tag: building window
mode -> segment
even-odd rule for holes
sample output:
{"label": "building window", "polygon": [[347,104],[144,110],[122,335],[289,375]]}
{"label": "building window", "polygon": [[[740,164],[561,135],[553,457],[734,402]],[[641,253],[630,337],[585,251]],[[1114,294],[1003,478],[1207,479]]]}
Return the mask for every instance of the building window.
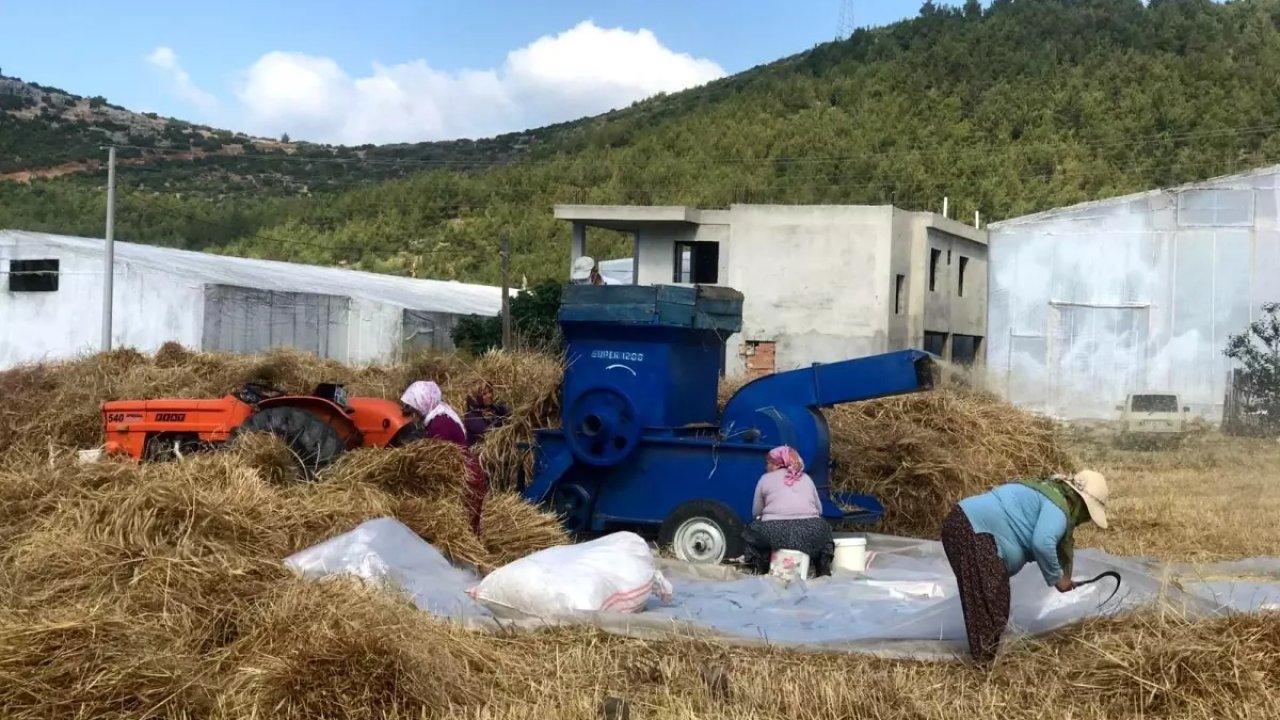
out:
{"label": "building window", "polygon": [[937,249],[930,249],[929,282],[929,292],[936,292],[936,282],[939,264],[941,256],[941,250]]}
{"label": "building window", "polygon": [[10,260],[8,271],[8,289],[12,292],[57,292],[59,284],[59,259],[39,259],[37,260]]}
{"label": "building window", "polygon": [[895,315],[901,315],[903,311],[903,295],[905,287],[905,276],[901,274],[897,274],[895,278],[894,309]]}
{"label": "building window", "polygon": [[924,351],[943,359],[946,359],[946,351],[947,333],[929,331],[925,331],[923,339]]}
{"label": "building window", "polygon": [[952,354],[951,361],[958,365],[969,367],[977,364],[980,353],[983,338],[979,336],[972,336],[957,334],[952,337]]}
{"label": "building window", "polygon": [[718,283],[719,245],[715,242],[676,242],[674,246],[673,282],[683,284],[714,284]]}
{"label": "building window", "polygon": [[964,296],[965,286],[965,275],[969,258],[963,256],[959,256],[958,275],[958,296]]}

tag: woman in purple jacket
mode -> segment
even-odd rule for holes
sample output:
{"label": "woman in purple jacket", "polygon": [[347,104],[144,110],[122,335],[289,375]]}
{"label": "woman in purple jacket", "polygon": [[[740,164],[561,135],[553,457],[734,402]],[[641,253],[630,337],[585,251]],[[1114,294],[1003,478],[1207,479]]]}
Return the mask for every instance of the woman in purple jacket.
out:
{"label": "woman in purple jacket", "polygon": [[829,575],[834,554],[834,541],[831,525],[822,516],[822,506],[815,484],[804,471],[804,463],[797,451],[788,446],[779,446],[770,451],[766,463],[766,472],[758,481],[753,502],[753,521],[744,532],[743,537],[746,547],[744,559],[748,567],[761,574],[768,572],[771,556],[774,550],[788,549],[800,551],[809,555],[814,574],[818,576]]}
{"label": "woman in purple jacket", "polygon": [[467,407],[464,421],[468,445],[473,446],[480,442],[490,429],[504,424],[511,415],[511,410],[507,405],[495,402],[493,386],[486,382],[481,382],[468,397],[466,403]]}
{"label": "woman in purple jacket", "polygon": [[474,533],[480,535],[483,505],[488,489],[487,476],[477,457],[470,449],[464,423],[453,408],[443,401],[441,388],[433,381],[417,381],[410,385],[401,397],[401,403],[417,415],[416,422],[421,428],[420,438],[435,439],[454,443],[462,449],[469,472],[468,476],[470,521]]}

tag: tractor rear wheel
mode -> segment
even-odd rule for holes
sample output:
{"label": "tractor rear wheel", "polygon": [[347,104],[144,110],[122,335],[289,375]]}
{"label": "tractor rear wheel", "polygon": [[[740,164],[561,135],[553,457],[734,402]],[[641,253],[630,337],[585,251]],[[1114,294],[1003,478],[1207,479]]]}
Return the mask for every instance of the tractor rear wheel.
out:
{"label": "tractor rear wheel", "polygon": [[338,431],[316,415],[297,407],[280,406],[264,409],[252,415],[232,433],[232,437],[250,433],[266,433],[273,434],[285,443],[294,454],[308,478],[313,478],[315,474],[335,461],[345,450],[345,444]]}

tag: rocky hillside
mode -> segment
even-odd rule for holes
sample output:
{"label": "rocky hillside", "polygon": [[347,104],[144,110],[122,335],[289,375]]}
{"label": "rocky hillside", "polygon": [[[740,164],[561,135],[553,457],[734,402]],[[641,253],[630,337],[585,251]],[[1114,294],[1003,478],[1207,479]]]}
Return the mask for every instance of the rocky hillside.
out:
{"label": "rocky hillside", "polygon": [[[987,9],[972,0],[958,8],[925,2],[918,18],[855,35],[685,93],[658,97],[608,115],[484,141],[353,148],[274,143],[156,118],[130,119],[101,100],[33,98],[29,89],[10,97],[0,130],[0,158],[12,158],[6,172],[32,172],[103,156],[98,147],[108,134],[146,137],[121,174],[117,237],[207,250],[324,263],[344,262],[375,271],[496,282],[500,236],[511,235],[515,277],[561,277],[568,229],[550,217],[555,202],[690,204],[715,207],[737,202],[820,203],[892,203],[908,209],[937,208],[946,195],[957,216],[1007,217],[1071,203],[1210,177],[1280,161],[1280,1],[1150,0],[994,0]],[[104,216],[101,169],[20,183],[0,183],[0,225],[98,236]]]}
{"label": "rocky hillside", "polygon": [[0,181],[21,181],[97,172],[105,166],[105,144],[119,145],[118,156],[122,172],[144,168],[132,174],[136,186],[215,195],[268,190],[287,195],[339,189],[364,182],[407,176],[437,164],[465,170],[517,160],[567,129],[591,123],[592,119],[485,139],[351,147],[263,138],[126,109],[100,97],[84,98],[56,88],[0,75]]}

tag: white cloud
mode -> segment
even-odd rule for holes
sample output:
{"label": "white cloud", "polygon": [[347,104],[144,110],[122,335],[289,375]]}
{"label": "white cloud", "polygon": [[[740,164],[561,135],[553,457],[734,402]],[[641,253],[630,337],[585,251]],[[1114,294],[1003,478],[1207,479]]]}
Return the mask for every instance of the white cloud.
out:
{"label": "white cloud", "polygon": [[352,78],[330,58],[275,51],[263,56],[248,69],[237,92],[252,133],[275,136],[287,131],[293,138],[350,144],[400,142],[487,136],[544,125],[615,109],[660,92],[673,92],[702,84],[726,74],[716,63],[669,50],[649,30],[604,29],[588,21],[557,35],[544,37],[509,53],[501,68],[476,71],[440,71],[419,60],[390,66],[374,65],[369,76]]}
{"label": "white cloud", "polygon": [[204,111],[211,111],[217,108],[218,102],[214,96],[198,87],[180,64],[176,54],[171,48],[160,46],[147,57],[147,62],[165,73],[169,81],[171,92],[180,100],[191,104]]}

